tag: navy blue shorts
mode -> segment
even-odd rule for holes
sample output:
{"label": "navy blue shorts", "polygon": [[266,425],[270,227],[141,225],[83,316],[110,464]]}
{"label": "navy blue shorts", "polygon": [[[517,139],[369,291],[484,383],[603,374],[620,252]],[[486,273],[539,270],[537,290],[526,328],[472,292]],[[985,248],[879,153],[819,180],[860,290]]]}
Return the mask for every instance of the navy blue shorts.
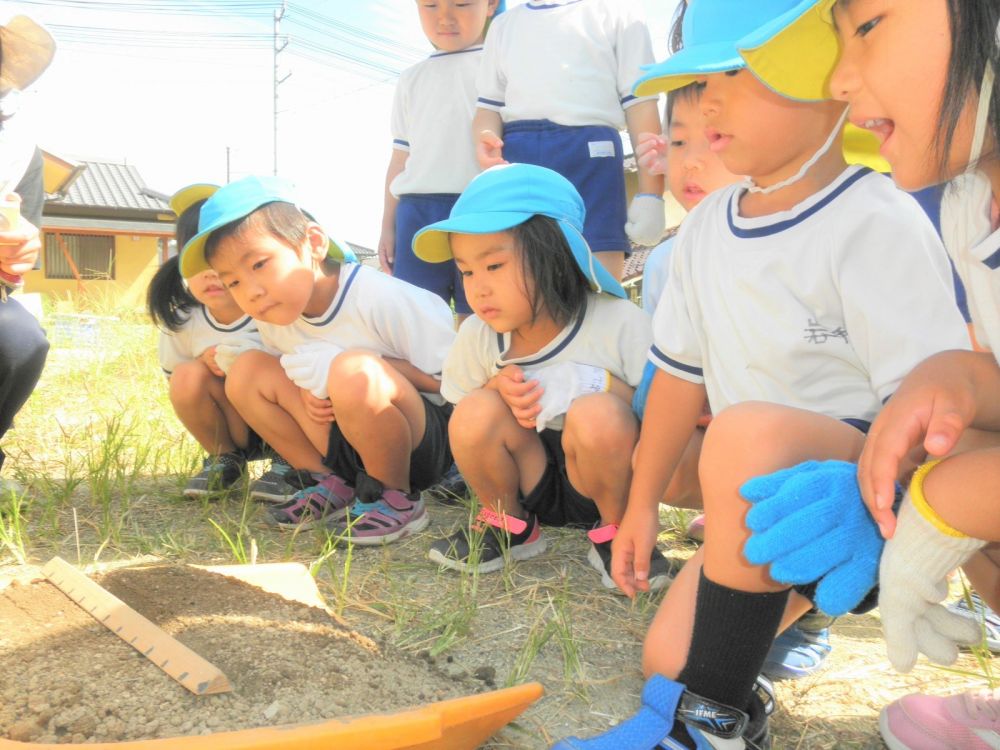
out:
{"label": "navy blue shorts", "polygon": [[413,237],[421,229],[435,222],[447,219],[459,195],[442,193],[438,194],[409,194],[400,196],[395,217],[395,257],[392,275],[436,294],[449,304],[453,300],[457,314],[470,314],[471,309],[466,300],[461,276],[454,261],[435,263],[426,262],[416,257],[412,248]]}
{"label": "navy blue shorts", "polygon": [[604,126],[562,126],[547,120],[524,120],[505,123],[503,137],[503,158],[510,162],[526,163],[550,168],[568,179],[582,196],[586,209],[584,237],[593,252],[612,251],[630,253],[630,245],[624,229],[627,218],[626,194],[623,167],[623,150],[619,133],[612,128]]}

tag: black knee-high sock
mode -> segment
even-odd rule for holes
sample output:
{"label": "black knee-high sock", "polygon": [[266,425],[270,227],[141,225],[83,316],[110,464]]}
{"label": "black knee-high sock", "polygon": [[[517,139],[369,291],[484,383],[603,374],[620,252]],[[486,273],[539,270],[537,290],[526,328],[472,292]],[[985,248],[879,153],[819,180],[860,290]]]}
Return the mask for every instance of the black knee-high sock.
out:
{"label": "black knee-high sock", "polygon": [[697,597],[692,640],[686,664],[677,679],[693,693],[742,710],[748,706],[754,681],[758,675],[778,629],[789,595],[789,590],[773,593],[753,593],[736,590],[714,583],[701,571]]}

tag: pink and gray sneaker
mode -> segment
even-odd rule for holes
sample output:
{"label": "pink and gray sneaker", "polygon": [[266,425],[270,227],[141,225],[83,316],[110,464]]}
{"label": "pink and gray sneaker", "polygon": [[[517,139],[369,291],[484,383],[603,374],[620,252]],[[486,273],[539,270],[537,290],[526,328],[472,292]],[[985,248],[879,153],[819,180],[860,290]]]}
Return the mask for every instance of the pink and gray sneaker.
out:
{"label": "pink and gray sneaker", "polygon": [[423,530],[429,524],[429,517],[419,492],[409,493],[394,489],[387,489],[377,480],[363,473],[358,473],[355,501],[339,519],[327,524],[333,532],[348,537],[353,544],[371,546],[392,542]]}
{"label": "pink and gray sneaker", "polygon": [[288,501],[267,507],[267,522],[282,528],[306,530],[323,521],[329,521],[343,517],[354,500],[354,490],[340,477],[332,473],[325,476],[314,485],[298,491]]}
{"label": "pink and gray sneaker", "polygon": [[914,694],[908,695],[886,706],[879,716],[879,728],[886,745],[892,750],[1000,750],[1000,691],[969,692],[947,697]]}

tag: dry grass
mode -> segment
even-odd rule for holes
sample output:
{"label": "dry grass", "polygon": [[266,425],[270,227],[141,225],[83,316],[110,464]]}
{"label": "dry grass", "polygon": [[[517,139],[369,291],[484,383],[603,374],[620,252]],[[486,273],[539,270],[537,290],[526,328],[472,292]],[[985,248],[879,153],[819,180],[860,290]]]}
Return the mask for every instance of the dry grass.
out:
{"label": "dry grass", "polygon": [[[603,590],[586,561],[587,542],[581,531],[546,530],[551,545],[546,554],[493,575],[476,578],[439,570],[425,558],[429,542],[468,520],[468,508],[431,505],[432,524],[424,534],[384,549],[345,550],[331,547],[323,534],[284,534],[261,524],[260,509],[240,498],[211,503],[188,502],[179,495],[186,476],[199,463],[199,451],[172,414],[155,360],[155,331],[143,323],[125,321],[103,331],[108,348],[71,348],[72,338],[54,345],[43,380],[4,444],[9,456],[6,472],[30,486],[17,519],[20,543],[0,541],[0,580],[24,575],[56,553],[71,561],[116,563],[152,558],[201,563],[233,561],[234,553],[211,522],[247,547],[254,541],[260,561],[322,561],[316,568],[323,593],[358,630],[448,663],[453,670],[479,674],[500,687],[512,679],[540,680],[548,694],[493,742],[496,748],[541,748],[567,734],[590,735],[634,712],[642,685],[639,663],[643,636],[659,600],[641,597],[635,604]],[[958,665],[973,674],[959,675],[922,664],[909,676],[893,673],[885,659],[876,617],[841,618],[833,629],[834,650],[826,670],[802,681],[778,684],[780,711],[774,718],[775,748],[882,748],[875,725],[879,709],[891,700],[917,689],[943,694],[985,685],[979,666],[966,655]],[[693,549],[670,530],[662,537],[671,555],[685,558]],[[684,518],[673,513],[663,519],[676,528]]]}

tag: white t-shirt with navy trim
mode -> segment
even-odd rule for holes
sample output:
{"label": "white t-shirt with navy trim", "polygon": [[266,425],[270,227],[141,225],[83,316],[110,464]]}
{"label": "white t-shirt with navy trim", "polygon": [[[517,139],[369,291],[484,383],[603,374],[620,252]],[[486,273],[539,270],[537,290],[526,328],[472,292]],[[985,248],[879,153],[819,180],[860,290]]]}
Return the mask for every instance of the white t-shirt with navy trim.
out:
{"label": "white t-shirt with navy trim", "polygon": [[641,75],[641,66],[654,62],[650,35],[637,0],[530,0],[523,4],[509,9],[493,21],[487,35],[477,86],[479,107],[499,112],[504,122],[544,119],[566,126],[604,125],[620,130],[625,127],[624,110],[640,101],[656,100],[657,96],[636,98],[631,94],[632,85]]}
{"label": "white t-shirt with navy trim", "polygon": [[656,246],[648,255],[643,269],[642,284],[642,308],[652,316],[656,309],[666,287],[669,276],[670,260],[676,237],[675,235],[668,238]]}
{"label": "white t-shirt with navy trim", "polygon": [[[293,353],[298,345],[312,341],[329,341],[344,349],[367,349],[382,356],[405,360],[430,376],[440,377],[445,357],[455,338],[454,317],[448,305],[437,295],[366,266],[350,263],[341,264],[338,290],[327,309],[316,317],[302,316],[290,325],[282,326],[261,321],[257,322],[264,344],[282,354]],[[444,400],[436,393],[423,393],[432,403],[443,404]]]}
{"label": "white t-shirt with navy trim", "polygon": [[950,264],[935,229],[914,199],[897,189],[889,178],[860,167],[850,167],[829,186],[788,211],[758,218],[739,217],[738,202],[744,188],[734,185],[709,195],[683,222],[675,246],[667,289],[654,317],[654,345],[649,358],[664,371],[691,382],[705,384],[713,414],[741,401],[758,400],[800,408],[841,419],[872,420],[906,374],[927,357],[944,349],[969,349],[968,332],[957,306]]}
{"label": "white t-shirt with navy trim", "polygon": [[[630,301],[602,294],[590,293],[583,314],[579,316],[538,352],[520,357],[507,357],[511,335],[497,333],[478,317],[471,316],[461,326],[454,344],[445,361],[441,392],[448,401],[456,404],[471,391],[481,388],[507,365],[514,364],[530,371],[561,363],[570,362],[603,368],[613,376],[634,387],[640,382],[652,337],[650,317]],[[562,416],[548,424],[550,429],[562,430],[564,420]]]}
{"label": "white t-shirt with navy trim", "polygon": [[396,197],[407,194],[460,193],[479,171],[472,134],[472,122],[476,107],[476,77],[482,57],[483,46],[477,45],[455,52],[437,52],[425,60],[403,71],[397,83],[394,96],[391,124],[394,149],[408,151],[408,156],[404,169],[390,184],[390,191]]}
{"label": "white t-shirt with navy trim", "polygon": [[169,377],[178,365],[195,360],[210,347],[225,343],[229,340],[250,338],[259,341],[260,337],[257,323],[248,314],[229,324],[222,324],[213,317],[208,309],[200,304],[191,309],[187,319],[178,331],[161,331],[158,346],[159,363],[164,371]]}
{"label": "white t-shirt with navy trim", "polygon": [[992,352],[1000,365],[1000,230],[996,230],[980,242],[967,249],[953,251],[953,256],[966,289],[970,311],[978,343]]}

